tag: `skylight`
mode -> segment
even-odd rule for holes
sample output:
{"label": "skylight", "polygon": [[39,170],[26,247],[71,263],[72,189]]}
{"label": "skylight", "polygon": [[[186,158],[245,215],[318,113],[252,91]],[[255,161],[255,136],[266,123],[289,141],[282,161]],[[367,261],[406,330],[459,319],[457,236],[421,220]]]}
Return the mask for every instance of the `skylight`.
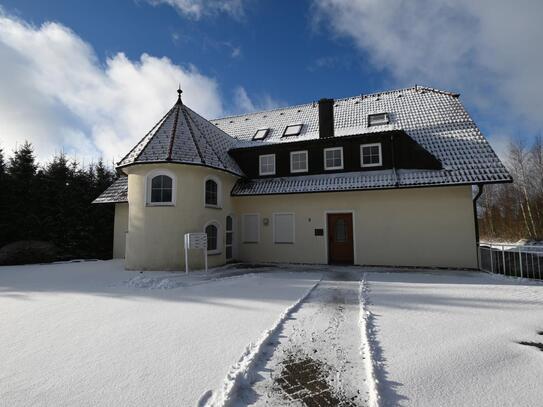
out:
{"label": "skylight", "polygon": [[389,117],[388,113],[380,113],[378,114],[372,114],[368,115],[368,127],[373,126],[383,125],[389,123]]}
{"label": "skylight", "polygon": [[254,135],[253,138],[253,140],[262,140],[266,138],[268,134],[269,130],[269,128],[265,128],[261,129],[258,129]]}
{"label": "skylight", "polygon": [[283,137],[286,137],[295,136],[299,135],[303,126],[303,124],[294,124],[292,125],[288,125],[285,129],[284,134],[283,132]]}

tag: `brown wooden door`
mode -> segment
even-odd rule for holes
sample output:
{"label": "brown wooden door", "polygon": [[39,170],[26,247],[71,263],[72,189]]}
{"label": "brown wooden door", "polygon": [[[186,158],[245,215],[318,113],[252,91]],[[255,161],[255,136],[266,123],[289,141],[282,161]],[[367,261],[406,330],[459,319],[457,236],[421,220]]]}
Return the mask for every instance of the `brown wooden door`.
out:
{"label": "brown wooden door", "polygon": [[352,214],[348,213],[340,213],[336,214],[328,214],[327,219],[328,233],[329,264],[353,264],[354,260],[353,243],[353,235]]}

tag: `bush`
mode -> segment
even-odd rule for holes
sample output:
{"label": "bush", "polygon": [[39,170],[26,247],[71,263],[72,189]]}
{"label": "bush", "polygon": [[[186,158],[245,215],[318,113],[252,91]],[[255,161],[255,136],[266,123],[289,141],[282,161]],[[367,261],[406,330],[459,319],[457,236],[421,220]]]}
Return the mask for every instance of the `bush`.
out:
{"label": "bush", "polygon": [[15,265],[22,264],[43,263],[52,262],[58,259],[58,249],[53,243],[41,241],[17,241],[3,246],[0,250],[0,265]]}

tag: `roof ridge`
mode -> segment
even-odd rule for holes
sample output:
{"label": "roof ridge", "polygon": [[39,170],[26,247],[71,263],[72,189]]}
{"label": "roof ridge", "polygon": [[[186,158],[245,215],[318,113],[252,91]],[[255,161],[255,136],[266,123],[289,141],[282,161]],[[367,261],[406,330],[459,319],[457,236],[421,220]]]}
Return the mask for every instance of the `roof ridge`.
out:
{"label": "roof ridge", "polygon": [[189,122],[188,117],[189,115],[185,109],[183,109],[183,116],[187,125],[188,130],[192,140],[194,144],[198,155],[202,164],[206,164],[206,163],[203,156],[194,134],[191,124]]}
{"label": "roof ridge", "polygon": [[[415,90],[424,90],[455,97],[457,97],[461,94],[420,85],[414,85],[414,86],[395,89],[370,93],[366,94],[362,93],[357,95],[333,99],[336,101],[343,101],[358,98],[374,97],[382,95]],[[251,116],[272,112],[303,107],[316,104],[317,100],[305,103],[299,104],[251,112],[226,116],[217,118],[209,119],[210,122],[235,118]]]}
{"label": "roof ridge", "polygon": [[175,137],[177,129],[179,114],[180,107],[180,103],[176,103],[177,110],[175,114],[174,121],[172,128],[170,143],[168,153],[167,160],[170,161],[171,159]]}
{"label": "roof ridge", "polygon": [[192,116],[189,114],[187,114],[188,119],[193,123],[196,128],[203,137],[202,137],[204,141],[209,147],[213,152],[213,153],[221,164],[222,164],[224,168],[227,168],[226,164],[223,160],[222,158],[217,152],[213,146],[204,135],[200,127],[197,122],[193,120]]}

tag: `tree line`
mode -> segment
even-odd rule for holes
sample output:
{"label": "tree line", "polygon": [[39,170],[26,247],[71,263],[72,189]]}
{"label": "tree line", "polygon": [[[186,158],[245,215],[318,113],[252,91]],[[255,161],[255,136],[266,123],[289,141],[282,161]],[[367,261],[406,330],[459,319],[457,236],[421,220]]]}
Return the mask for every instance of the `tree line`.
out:
{"label": "tree line", "polygon": [[494,241],[504,241],[513,242],[521,239],[536,240],[543,240],[543,143],[540,135],[531,144],[521,141],[511,141],[508,147],[505,163],[513,178],[514,183],[508,184],[485,185],[484,192],[479,200],[479,220],[481,240]]}
{"label": "tree line", "polygon": [[62,258],[97,258],[104,259],[112,257],[112,246],[114,209],[112,205],[94,205],[90,203],[115,180],[115,172],[104,164],[102,160],[84,167],[74,159],[68,159],[63,153],[59,153],[48,162],[43,165],[38,164],[31,143],[25,142],[9,158],[5,156],[4,151],[0,148],[0,248],[12,242],[33,240],[51,242],[58,248]]}

